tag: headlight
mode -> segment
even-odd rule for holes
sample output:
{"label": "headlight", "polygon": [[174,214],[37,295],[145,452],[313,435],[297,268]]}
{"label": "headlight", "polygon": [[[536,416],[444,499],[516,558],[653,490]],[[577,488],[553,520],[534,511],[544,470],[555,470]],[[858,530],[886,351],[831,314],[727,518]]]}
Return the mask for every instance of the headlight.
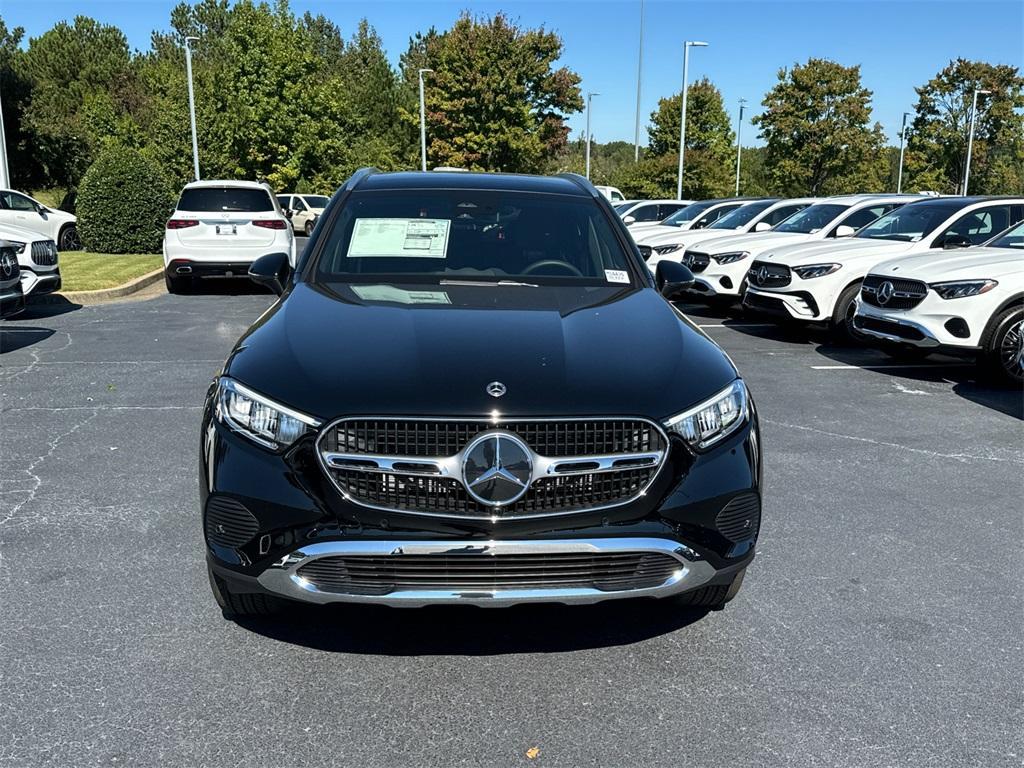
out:
{"label": "headlight", "polygon": [[7,240],[5,247],[9,247],[14,250],[15,253],[20,254],[24,252],[27,243],[17,241]]}
{"label": "headlight", "polygon": [[718,442],[739,428],[747,419],[749,412],[749,404],[747,390],[742,380],[737,379],[726,388],[711,398],[684,412],[665,421],[664,426],[669,430],[678,434],[694,449],[703,450]]}
{"label": "headlight", "polygon": [[997,286],[999,282],[992,280],[974,280],[972,281],[955,281],[935,283],[929,285],[942,299],[953,299],[973,296],[985,293]]}
{"label": "headlight", "polygon": [[811,279],[831,274],[842,268],[842,264],[834,263],[830,264],[822,264],[794,267],[793,270],[801,279]]}
{"label": "headlight", "polygon": [[740,252],[731,252],[716,254],[712,254],[712,258],[719,264],[727,264],[739,261],[749,256],[751,252],[744,251]]}
{"label": "headlight", "polygon": [[656,246],[653,248],[654,252],[660,255],[664,255],[675,252],[684,247],[682,244],[672,244],[668,245]]}
{"label": "headlight", "polygon": [[219,420],[230,428],[262,446],[275,450],[288,446],[308,431],[315,429],[321,425],[318,420],[274,402],[227,377],[221,377],[218,386],[216,414]]}

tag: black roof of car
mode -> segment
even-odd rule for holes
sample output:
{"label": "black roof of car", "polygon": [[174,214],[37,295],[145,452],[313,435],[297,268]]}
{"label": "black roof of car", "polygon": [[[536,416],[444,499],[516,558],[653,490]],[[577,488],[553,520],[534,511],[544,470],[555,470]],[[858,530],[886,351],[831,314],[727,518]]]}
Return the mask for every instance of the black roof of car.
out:
{"label": "black roof of car", "polygon": [[583,178],[569,175],[555,176],[542,176],[521,174],[462,172],[411,171],[407,172],[370,172],[356,180],[355,188],[361,191],[461,189],[532,192],[590,197],[600,194],[595,190],[588,189],[589,185]]}

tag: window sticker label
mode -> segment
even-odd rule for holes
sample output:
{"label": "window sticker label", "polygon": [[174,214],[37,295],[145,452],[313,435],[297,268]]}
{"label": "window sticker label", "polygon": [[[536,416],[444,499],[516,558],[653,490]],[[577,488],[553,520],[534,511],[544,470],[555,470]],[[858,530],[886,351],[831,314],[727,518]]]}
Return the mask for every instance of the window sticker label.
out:
{"label": "window sticker label", "polygon": [[361,218],[356,220],[347,254],[348,258],[377,257],[391,257],[446,258],[451,221],[446,219]]}
{"label": "window sticker label", "polygon": [[605,270],[606,280],[611,283],[625,284],[629,284],[629,277],[627,271],[617,270]]}

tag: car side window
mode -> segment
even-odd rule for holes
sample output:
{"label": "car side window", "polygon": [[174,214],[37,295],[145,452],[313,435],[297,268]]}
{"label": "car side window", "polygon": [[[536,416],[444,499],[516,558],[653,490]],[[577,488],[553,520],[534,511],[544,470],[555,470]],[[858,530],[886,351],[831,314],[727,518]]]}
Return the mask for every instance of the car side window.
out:
{"label": "car side window", "polygon": [[663,220],[677,211],[683,206],[676,204],[663,204],[658,206],[658,221]]}
{"label": "car side window", "polygon": [[30,199],[24,196],[13,193],[7,193],[7,207],[13,210],[31,211],[35,211],[36,209],[35,203]]}
{"label": "car side window", "polygon": [[780,207],[770,212],[761,220],[773,226],[783,221],[799,211],[806,207],[806,204],[799,204],[797,205]]}
{"label": "car side window", "polygon": [[637,208],[630,214],[637,222],[647,222],[660,220],[658,213],[658,205],[646,205]]}
{"label": "car side window", "polygon": [[940,242],[950,235],[964,237],[973,244],[980,244],[1010,226],[1010,205],[1002,205],[985,208],[973,211],[959,218],[943,232],[939,239]]}
{"label": "car side window", "polygon": [[713,223],[726,214],[737,208],[740,204],[729,206],[723,206],[709,211],[701,216],[691,225],[691,229],[701,229],[706,227]]}
{"label": "car side window", "polygon": [[305,211],[307,207],[301,197],[295,195],[292,199],[293,208],[296,212],[300,212]]}

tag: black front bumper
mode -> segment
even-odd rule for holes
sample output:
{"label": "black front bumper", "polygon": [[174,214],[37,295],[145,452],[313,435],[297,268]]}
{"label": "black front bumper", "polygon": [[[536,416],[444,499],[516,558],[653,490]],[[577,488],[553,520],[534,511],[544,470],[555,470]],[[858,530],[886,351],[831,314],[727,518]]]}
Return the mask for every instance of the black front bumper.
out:
{"label": "black front bumper", "polygon": [[[761,463],[756,412],[752,412],[751,422],[707,454],[694,455],[675,438],[661,472],[643,499],[617,507],[530,519],[468,520],[371,509],[344,499],[324,475],[316,457],[313,437],[306,437],[282,454],[273,453],[236,434],[212,417],[209,404],[202,424],[200,493],[208,560],[213,571],[234,593],[263,592],[310,602],[352,601],[418,605],[434,602],[478,602],[490,605],[537,601],[584,602],[641,595],[662,596],[728,582],[751,562],[760,525]],[[583,548],[597,553],[630,550],[664,553],[680,561],[676,575],[658,589],[598,594],[591,590],[577,593],[466,594],[451,590],[383,595],[322,593],[297,578],[296,570],[316,556],[385,555],[414,550],[443,553],[478,551],[482,547],[494,552],[562,553]],[[738,499],[755,509],[746,529],[740,528],[726,506]],[[221,540],[234,534],[236,546],[225,546]]]}

